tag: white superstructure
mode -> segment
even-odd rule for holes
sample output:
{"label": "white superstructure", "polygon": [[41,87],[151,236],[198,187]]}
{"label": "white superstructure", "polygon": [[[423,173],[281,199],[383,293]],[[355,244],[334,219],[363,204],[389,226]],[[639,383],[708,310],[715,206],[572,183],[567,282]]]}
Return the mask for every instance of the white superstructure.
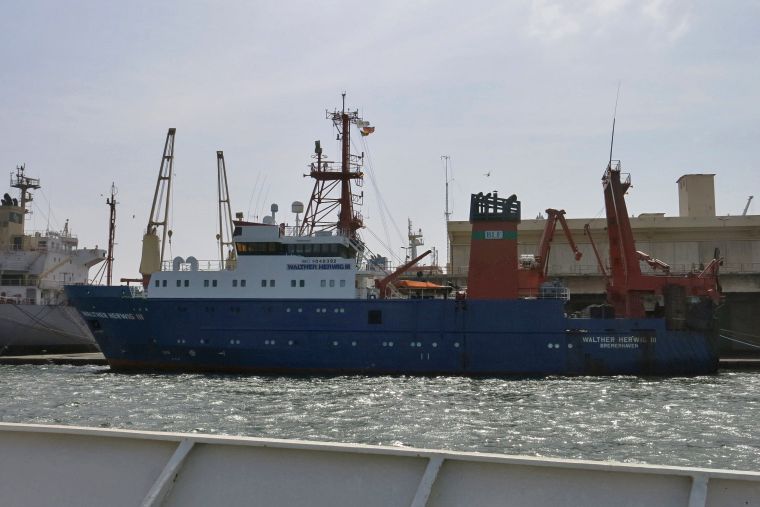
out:
{"label": "white superstructure", "polygon": [[200,263],[193,258],[175,258],[169,270],[157,272],[152,275],[147,289],[148,298],[201,298],[350,299],[358,297],[367,297],[367,288],[357,286],[357,249],[345,236],[333,232],[323,231],[310,236],[288,235],[283,226],[236,221],[233,239],[237,253],[235,262],[226,262],[226,269],[204,270],[204,262]]}
{"label": "white superstructure", "polygon": [[62,231],[40,231],[28,233],[25,230],[25,217],[28,212],[25,204],[33,199],[28,190],[39,188],[39,180],[26,177],[22,165],[11,176],[11,186],[21,190],[21,200],[13,199],[7,192],[0,203],[0,302],[5,303],[47,305],[58,304],[63,301],[63,284],[79,284],[87,282],[89,269],[96,264],[103,261],[105,257],[105,251],[100,249],[78,249],[78,238],[69,232],[67,221]]}

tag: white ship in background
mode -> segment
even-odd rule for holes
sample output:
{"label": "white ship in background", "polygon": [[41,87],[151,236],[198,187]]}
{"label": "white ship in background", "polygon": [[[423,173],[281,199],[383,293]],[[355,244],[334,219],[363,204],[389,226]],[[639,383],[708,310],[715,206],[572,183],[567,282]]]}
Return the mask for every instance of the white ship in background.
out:
{"label": "white ship in background", "polygon": [[68,231],[68,220],[62,231],[25,232],[25,220],[28,213],[27,205],[32,201],[31,191],[41,188],[39,179],[26,177],[23,164],[11,173],[10,186],[19,190],[20,198],[13,198],[6,192],[0,201],[0,355],[77,352],[98,350],[94,339],[74,308],[66,306],[63,284],[79,284],[87,282],[89,269],[105,259],[106,252],[101,249],[78,249],[78,239]]}

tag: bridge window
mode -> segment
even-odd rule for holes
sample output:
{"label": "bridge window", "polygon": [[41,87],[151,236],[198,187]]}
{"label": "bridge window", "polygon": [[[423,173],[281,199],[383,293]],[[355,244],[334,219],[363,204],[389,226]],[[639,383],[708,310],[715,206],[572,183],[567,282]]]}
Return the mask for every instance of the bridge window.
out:
{"label": "bridge window", "polygon": [[346,285],[346,280],[340,280],[340,287],[345,287]]}
{"label": "bridge window", "polygon": [[270,280],[270,287],[275,287],[275,280]]}
{"label": "bridge window", "polygon": [[162,282],[162,287],[167,287],[167,280],[164,279]]}
{"label": "bridge window", "polygon": [[240,286],[243,287],[247,286],[246,285],[246,280],[244,279],[243,278],[240,282]]}
{"label": "bridge window", "polygon": [[155,282],[155,287],[160,287],[160,280],[156,279]]}
{"label": "bridge window", "polygon": [[296,285],[296,280],[291,280],[291,287],[296,287],[297,283]]}
{"label": "bridge window", "polygon": [[263,279],[261,281],[261,287],[267,287],[267,280]]}
{"label": "bridge window", "polygon": [[321,280],[320,283],[320,287],[326,287],[326,280]]}
{"label": "bridge window", "polygon": [[283,255],[287,252],[286,246],[278,242],[236,242],[236,250],[239,255]]}
{"label": "bridge window", "polygon": [[190,283],[189,285],[189,280],[184,280],[184,287],[189,287]]}
{"label": "bridge window", "polygon": [[232,285],[233,287],[237,287],[238,283],[238,280],[237,279],[233,279],[232,281]]}
{"label": "bridge window", "polygon": [[204,281],[204,287],[209,287],[209,281],[210,280],[206,279]]}
{"label": "bridge window", "polygon": [[335,280],[331,280],[333,279],[329,280],[329,286],[332,287],[330,288],[335,287]]}
{"label": "bridge window", "polygon": [[299,286],[301,287],[305,287],[305,281],[303,280],[299,280]]}
{"label": "bridge window", "polygon": [[176,280],[176,285],[177,287],[181,287],[181,280],[177,279],[179,280]]}

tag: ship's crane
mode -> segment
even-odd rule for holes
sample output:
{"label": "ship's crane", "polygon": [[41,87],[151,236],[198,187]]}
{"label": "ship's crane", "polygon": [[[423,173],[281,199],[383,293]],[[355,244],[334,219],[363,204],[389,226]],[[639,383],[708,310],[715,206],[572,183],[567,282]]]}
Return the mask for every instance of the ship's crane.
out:
{"label": "ship's crane", "polygon": [[[610,259],[610,273],[607,290],[608,300],[614,307],[616,316],[636,318],[644,317],[646,313],[645,302],[656,304],[658,299],[665,296],[671,286],[684,291],[685,296],[707,297],[717,304],[720,300],[720,287],[717,279],[719,266],[722,262],[717,248],[713,259],[701,273],[678,276],[669,274],[669,266],[663,262],[652,258],[636,249],[624,196],[631,185],[629,174],[623,181],[619,161],[612,160],[609,164],[602,179],[604,191]],[[642,274],[640,264],[643,260],[656,269],[662,269],[666,274]]]}
{"label": "ship's crane", "polygon": [[549,208],[545,210],[547,215],[547,221],[538,244],[537,249],[538,253],[536,257],[538,268],[544,277],[547,275],[549,254],[551,249],[551,243],[553,239],[557,224],[560,224],[570,246],[574,253],[575,260],[580,262],[582,254],[575,243],[564,216],[566,212],[563,210],[558,210]]}
{"label": "ship's crane", "polygon": [[382,299],[386,298],[388,294],[389,286],[395,282],[399,277],[422,259],[431,253],[433,250],[427,250],[422,254],[405,263],[384,278],[375,280],[375,285],[379,292],[379,297]]}
{"label": "ship's crane", "polygon": [[223,151],[217,151],[218,208],[219,230],[217,235],[220,251],[220,262],[223,267],[227,269],[234,269],[236,258],[236,253],[232,237],[234,229],[230,203],[225,163]]}
{"label": "ship's crane", "polygon": [[545,210],[547,216],[547,220],[538,243],[535,255],[521,256],[521,265],[518,274],[519,293],[526,295],[535,295],[546,280],[548,272],[548,261],[557,224],[561,225],[569,245],[574,253],[575,260],[579,261],[582,257],[582,253],[578,248],[573,238],[565,218],[565,211],[550,208]]}
{"label": "ship's crane", "polygon": [[[143,238],[143,246],[140,267],[144,287],[147,287],[151,274],[160,271],[163,262],[167,235],[171,238],[171,231],[168,231],[168,222],[172,175],[173,171],[173,160],[174,144],[176,128],[169,128],[167,134],[154,196],[146,232]],[[162,228],[162,237],[160,242],[157,233],[158,226]]]}

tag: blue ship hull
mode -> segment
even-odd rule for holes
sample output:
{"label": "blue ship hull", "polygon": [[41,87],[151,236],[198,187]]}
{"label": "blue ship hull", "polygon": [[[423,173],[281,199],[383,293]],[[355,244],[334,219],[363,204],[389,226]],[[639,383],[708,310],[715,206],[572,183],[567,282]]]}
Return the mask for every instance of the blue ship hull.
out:
{"label": "blue ship hull", "polygon": [[494,376],[527,375],[693,375],[715,373],[718,363],[716,339],[708,330],[668,330],[664,319],[566,318],[561,300],[439,300],[149,299],[132,296],[126,287],[69,286],[65,288],[72,304],[80,311],[113,370],[158,370],[304,374],[385,374]]}

